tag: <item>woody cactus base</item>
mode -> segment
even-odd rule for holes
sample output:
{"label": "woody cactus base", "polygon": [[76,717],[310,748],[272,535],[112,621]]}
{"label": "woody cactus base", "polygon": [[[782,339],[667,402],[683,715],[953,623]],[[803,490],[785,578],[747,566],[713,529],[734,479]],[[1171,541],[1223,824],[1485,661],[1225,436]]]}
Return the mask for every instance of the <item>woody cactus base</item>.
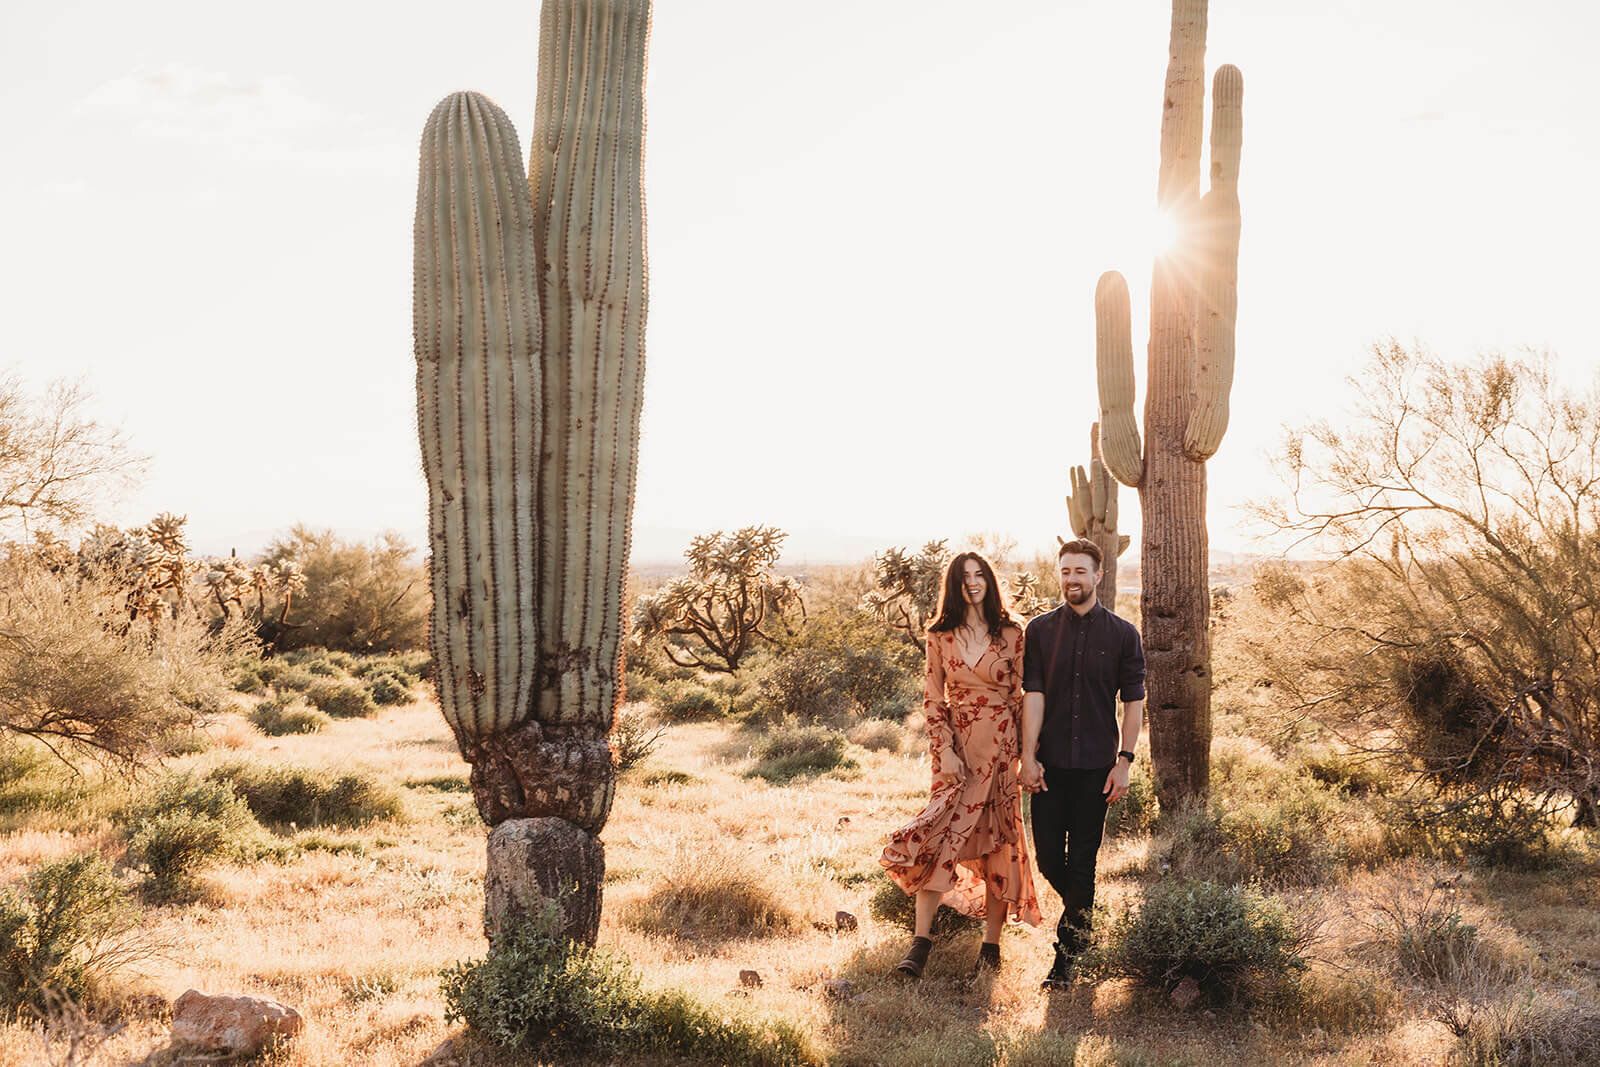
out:
{"label": "woody cactus base", "polygon": [[545,0],[541,17],[537,111],[526,178],[515,131],[503,111],[478,93],[454,93],[435,108],[423,134],[415,234],[414,314],[419,436],[428,488],[433,610],[430,629],[440,707],[471,767],[471,788],[491,832],[488,884],[491,929],[498,930],[530,895],[560,894],[570,936],[592,943],[598,927],[605,858],[597,836],[610,812],[615,778],[607,738],[619,692],[623,591],[629,546],[644,365],[645,273],[642,179],[643,82],[650,13],[648,0]]}
{"label": "woody cactus base", "polygon": [[1174,0],[1161,130],[1158,206],[1180,222],[1178,246],[1154,264],[1143,443],[1133,411],[1134,385],[1127,285],[1116,271],[1103,275],[1096,289],[1097,374],[1101,412],[1099,444],[1108,470],[1122,483],[1139,490],[1142,514],[1141,557],[1143,638],[1147,661],[1151,747],[1163,809],[1208,792],[1211,735],[1208,552],[1205,461],[1218,449],[1228,421],[1228,399],[1233,378],[1240,220],[1237,186],[1242,138],[1242,74],[1226,64],[1216,71],[1213,90],[1210,193],[1197,201],[1204,98],[1205,0]]}

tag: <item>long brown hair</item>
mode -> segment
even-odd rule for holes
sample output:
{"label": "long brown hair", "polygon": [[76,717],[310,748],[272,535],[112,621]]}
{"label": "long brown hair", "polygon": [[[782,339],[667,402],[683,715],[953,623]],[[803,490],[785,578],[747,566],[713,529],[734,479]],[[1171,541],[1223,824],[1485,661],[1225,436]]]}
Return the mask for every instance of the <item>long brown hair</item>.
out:
{"label": "long brown hair", "polygon": [[998,638],[1003,627],[1018,625],[1012,616],[993,569],[987,560],[975,551],[958,553],[950,562],[946,570],[935,620],[927,629],[931,632],[952,632],[965,622],[966,600],[963,590],[965,565],[968,560],[977,562],[987,586],[981,608],[991,638]]}

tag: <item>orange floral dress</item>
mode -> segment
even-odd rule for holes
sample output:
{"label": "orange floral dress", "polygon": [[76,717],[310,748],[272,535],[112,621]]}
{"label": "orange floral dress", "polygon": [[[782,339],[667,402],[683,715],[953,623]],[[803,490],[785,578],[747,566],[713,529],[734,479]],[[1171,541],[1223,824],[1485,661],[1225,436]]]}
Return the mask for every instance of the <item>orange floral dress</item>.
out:
{"label": "orange floral dress", "polygon": [[[1037,926],[1041,918],[1023,832],[1020,783],[1017,770],[1022,693],[1023,631],[1008,625],[971,667],[963,659],[954,632],[933,632],[928,635],[924,704],[932,761],[932,788],[929,803],[911,822],[893,833],[879,860],[891,878],[910,895],[925,889],[946,892],[945,902],[967,916],[984,917],[987,885],[1007,904],[1009,917]],[[941,768],[945,751],[952,750],[966,770],[960,779]]]}

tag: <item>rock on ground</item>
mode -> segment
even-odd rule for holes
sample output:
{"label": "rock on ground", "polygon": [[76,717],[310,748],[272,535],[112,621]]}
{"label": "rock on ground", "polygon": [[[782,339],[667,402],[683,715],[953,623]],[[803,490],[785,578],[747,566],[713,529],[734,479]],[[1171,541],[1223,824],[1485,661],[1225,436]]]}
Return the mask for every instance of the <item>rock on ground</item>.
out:
{"label": "rock on ground", "polygon": [[258,1053],[273,1041],[292,1038],[304,1029],[304,1020],[296,1010],[273,1000],[248,997],[208,996],[190,988],[173,1004],[172,1043],[210,1051],[250,1054]]}

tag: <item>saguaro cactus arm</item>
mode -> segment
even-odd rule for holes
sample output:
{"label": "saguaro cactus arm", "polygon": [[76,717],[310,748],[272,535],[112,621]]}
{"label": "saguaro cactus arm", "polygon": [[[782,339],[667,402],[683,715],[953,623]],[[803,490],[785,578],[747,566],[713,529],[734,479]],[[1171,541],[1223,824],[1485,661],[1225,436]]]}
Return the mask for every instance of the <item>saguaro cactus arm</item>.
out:
{"label": "saguaro cactus arm", "polygon": [[642,185],[644,118],[643,84],[650,19],[649,0],[545,0],[541,20],[537,113],[528,163],[541,268],[539,292],[545,362],[543,385],[544,434],[539,484],[540,510],[561,520],[541,522],[540,576],[542,659],[536,716],[546,723],[586,723],[608,731],[619,689],[621,640],[625,625],[622,599],[630,540],[644,369],[646,303],[645,216]]}
{"label": "saguaro cactus arm", "polygon": [[1121,483],[1136,488],[1142,483],[1144,462],[1138,424],[1134,411],[1135,387],[1131,334],[1130,302],[1126,281],[1118,271],[1108,271],[1100,277],[1095,294],[1096,330],[1096,361],[1100,414],[1099,451],[1109,472]]}
{"label": "saguaro cactus arm", "polygon": [[1241,219],[1237,188],[1242,142],[1242,73],[1230,64],[1217,69],[1213,81],[1211,148],[1211,187],[1199,206],[1199,290],[1197,335],[1196,402],[1185,429],[1184,448],[1187,457],[1201,462],[1216,454],[1229,420],[1229,399],[1233,380],[1237,313],[1237,269]]}
{"label": "saguaro cactus arm", "polygon": [[423,133],[414,239],[414,344],[417,372],[419,438],[428,490],[433,605],[429,632],[441,710],[465,751],[472,740],[515,727],[530,714],[538,640],[535,599],[535,473],[539,435],[539,314],[530,202],[516,132],[505,112],[479,93],[456,93],[443,100],[430,115]]}

